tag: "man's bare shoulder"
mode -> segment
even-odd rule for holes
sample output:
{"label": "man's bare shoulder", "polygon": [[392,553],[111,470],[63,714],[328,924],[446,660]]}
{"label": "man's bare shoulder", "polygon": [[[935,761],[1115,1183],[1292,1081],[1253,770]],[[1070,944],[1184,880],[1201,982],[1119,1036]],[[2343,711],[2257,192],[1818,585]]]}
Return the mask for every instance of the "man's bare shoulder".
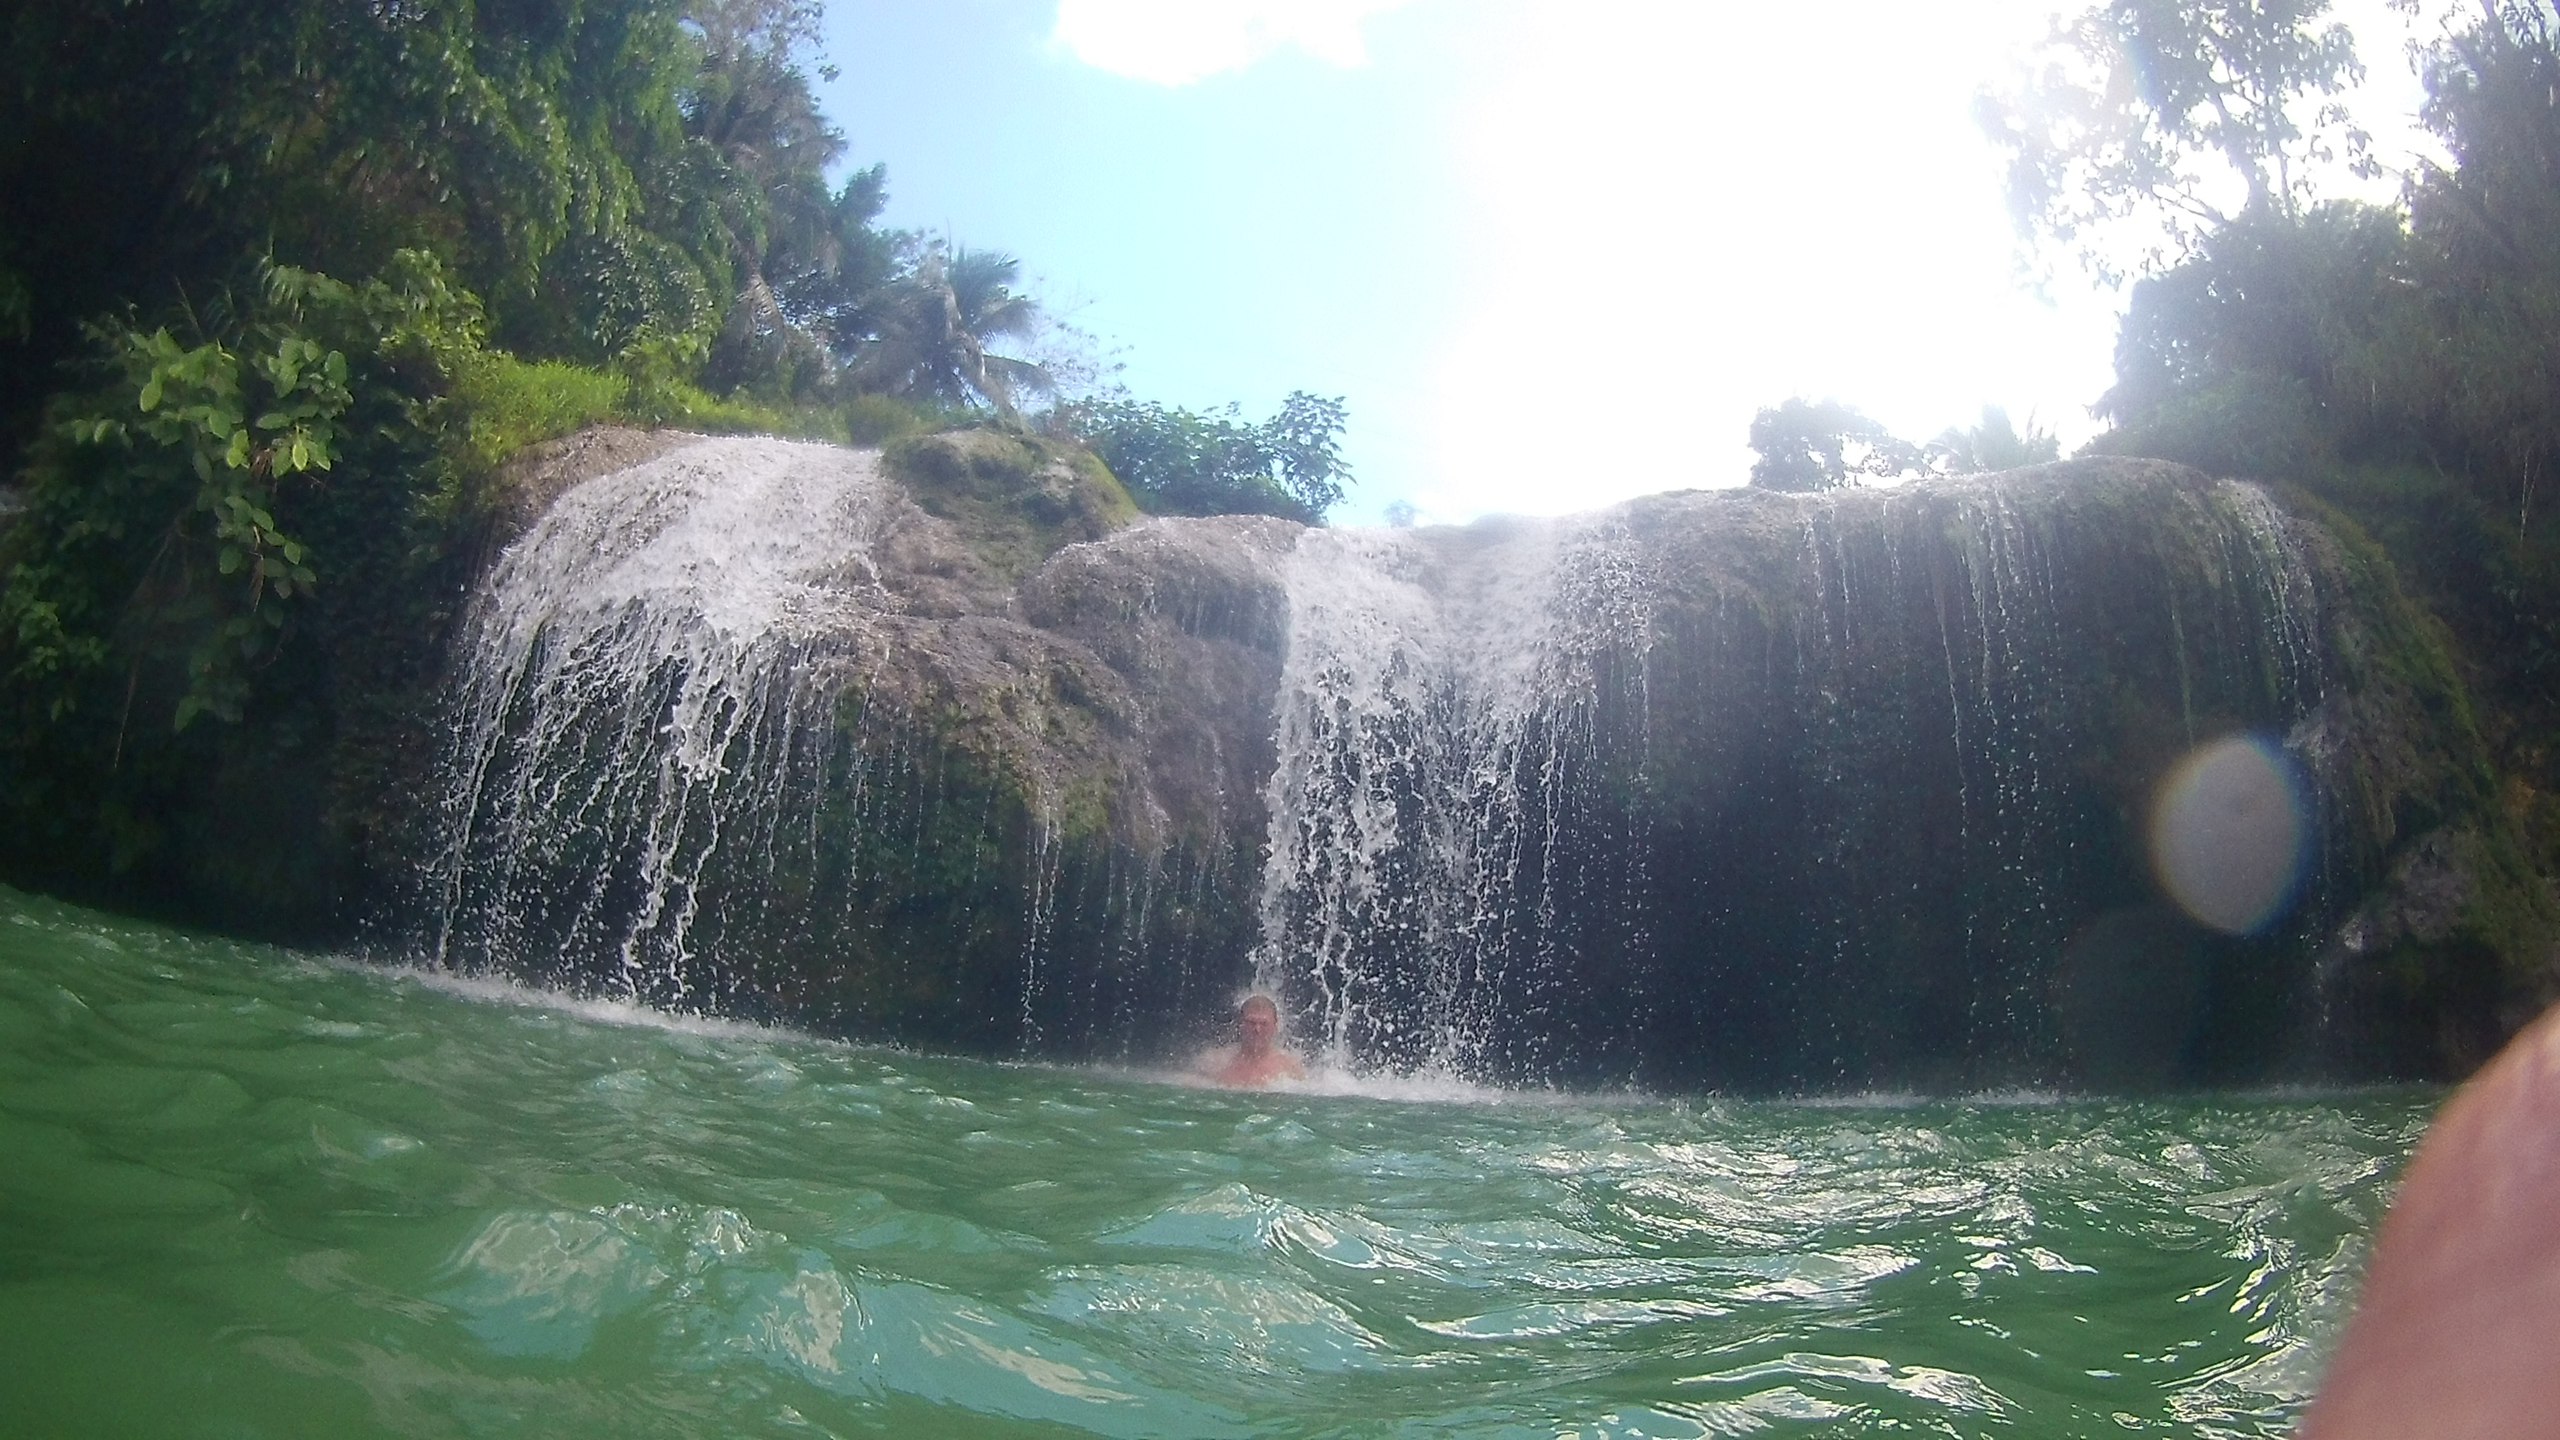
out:
{"label": "man's bare shoulder", "polygon": [[1306,1079],[1306,1069],[1294,1053],[1274,1050],[1254,1058],[1237,1054],[1213,1076],[1219,1083],[1236,1087],[1264,1086],[1278,1081]]}

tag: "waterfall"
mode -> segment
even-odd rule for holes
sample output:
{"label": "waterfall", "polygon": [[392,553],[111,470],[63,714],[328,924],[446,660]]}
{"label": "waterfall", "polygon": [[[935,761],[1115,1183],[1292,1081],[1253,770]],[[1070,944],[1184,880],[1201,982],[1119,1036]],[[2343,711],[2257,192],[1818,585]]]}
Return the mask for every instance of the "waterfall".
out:
{"label": "waterfall", "polygon": [[691,447],[571,489],[498,561],[466,623],[442,801],[446,845],[436,864],[436,959],[554,952],[606,958],[624,996],[673,1006],[700,1005],[693,933],[715,858],[729,871],[805,840],[788,832],[794,798],[815,794],[836,751],[836,705],[851,678],[879,661],[871,557],[886,489],[874,456],[776,439]]}
{"label": "waterfall", "polygon": [[[436,964],[506,972],[669,1008],[751,1015],[858,1034],[1009,1053],[1130,1054],[1161,1039],[1167,1008],[1205,1015],[1224,1005],[1244,949],[1246,870],[1261,830],[1228,814],[1260,778],[1269,690],[1254,657],[1278,640],[1255,588],[1278,522],[1150,522],[1062,552],[1018,584],[869,453],[771,439],[714,439],[575,485],[505,551],[479,586],[459,635],[438,766],[437,836],[418,895],[394,928]],[[1027,528],[1011,512],[974,510],[977,532],[1017,548]],[[952,455],[1011,442],[961,431]]]}
{"label": "waterfall", "polygon": [[[2248,485],[2139,461],[1805,496],[1738,490],[1655,495],[1586,515],[1399,530],[1302,529],[1269,519],[1156,519],[1076,536],[1039,530],[1059,480],[1004,511],[978,490],[945,506],[872,454],[770,440],[701,441],[568,490],[484,577],[458,642],[438,776],[438,835],[409,931],[442,964],[506,970],[656,1004],[997,1053],[1162,1062],[1203,1041],[1247,983],[1279,995],[1298,1042],[1335,1067],[1495,1082],[1805,1089],[2248,1078],[2316,1044],[2344,917],[2375,884],[2404,793],[2458,767],[2412,751],[2428,700],[2377,658],[2376,591],[2333,538]],[[2147,850],[2156,795],[2172,776],[2251,776],[2259,804],[2309,803],[2262,830],[2307,837],[2308,861],[2250,867],[2271,890],[2184,914]],[[938,472],[1016,440],[964,432]],[[2244,740],[2228,766],[2187,759]]]}
{"label": "waterfall", "polygon": [[1300,1033],[1335,1063],[1506,1078],[1742,1075],[1786,1086],[1850,1084],[1881,1071],[1935,1084],[2048,1074],[2072,1064],[2074,995],[2056,995],[2057,963],[2096,915],[2147,906],[2138,783],[2199,740],[2238,730],[2285,736],[2311,768],[2328,680],[2321,591],[2305,532],[2252,486],[2169,474],[2095,487],[2059,471],[1802,497],[1738,491],[1653,497],[1590,516],[1402,532],[1308,532],[1289,565],[1290,645],[1280,694],[1256,977],[1300,1012]]}
{"label": "waterfall", "polygon": [[1641,683],[1650,576],[1622,525],[1604,521],[1501,521],[1461,530],[1306,532],[1289,564],[1290,646],[1277,700],[1278,760],[1265,795],[1271,822],[1255,978],[1311,1015],[1324,1054],[1335,1065],[1383,1064],[1464,1074],[1514,1066],[1502,1032],[1576,977],[1558,966],[1563,891],[1579,902],[1640,880],[1641,845],[1588,848],[1602,798],[1601,689],[1620,676]]}

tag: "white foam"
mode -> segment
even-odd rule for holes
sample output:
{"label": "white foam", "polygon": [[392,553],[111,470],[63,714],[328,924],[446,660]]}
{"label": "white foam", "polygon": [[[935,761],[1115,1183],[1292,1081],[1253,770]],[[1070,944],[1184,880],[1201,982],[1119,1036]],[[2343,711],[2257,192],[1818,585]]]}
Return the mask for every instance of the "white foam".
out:
{"label": "white foam", "polygon": [[[702,877],[719,847],[749,844],[779,823],[782,797],[826,764],[837,703],[851,678],[877,662],[880,588],[871,558],[890,491],[874,453],[762,438],[705,440],[570,489],[498,560],[464,628],[442,807],[447,844],[436,868],[436,959],[448,963],[543,948],[531,935],[616,957],[627,995],[682,1002]],[[601,856],[580,883],[546,861],[583,851]]]}

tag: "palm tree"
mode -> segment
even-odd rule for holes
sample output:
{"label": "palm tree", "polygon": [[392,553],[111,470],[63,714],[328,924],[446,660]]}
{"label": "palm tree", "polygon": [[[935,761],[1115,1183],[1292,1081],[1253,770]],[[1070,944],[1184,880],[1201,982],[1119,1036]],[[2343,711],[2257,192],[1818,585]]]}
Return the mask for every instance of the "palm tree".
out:
{"label": "palm tree", "polygon": [[1035,301],[1013,290],[1020,263],[1009,255],[934,242],[929,242],[909,272],[889,284],[878,308],[879,332],[855,364],[856,382],[865,389],[950,405],[983,403],[1004,414],[1013,414],[1017,395],[1054,393],[1055,383],[1047,368],[1036,362],[995,353],[990,343],[1002,339],[1028,340],[1039,333],[1043,319]]}
{"label": "palm tree", "polygon": [[2002,471],[2059,459],[2059,438],[2037,426],[2031,414],[2023,431],[2016,427],[2003,407],[1988,405],[1983,408],[1980,424],[1973,427],[1951,427],[1928,445],[1929,458],[1943,474],[1966,474]]}
{"label": "palm tree", "polygon": [[696,181],[734,275],[736,291],[710,357],[705,379],[717,390],[826,369],[828,302],[876,283],[877,275],[840,276],[877,213],[880,188],[878,167],[856,174],[839,195],[826,185],[825,171],[842,153],[845,141],[822,117],[799,57],[817,46],[818,9],[810,0],[690,0],[685,14],[698,39],[699,65],[681,103]]}

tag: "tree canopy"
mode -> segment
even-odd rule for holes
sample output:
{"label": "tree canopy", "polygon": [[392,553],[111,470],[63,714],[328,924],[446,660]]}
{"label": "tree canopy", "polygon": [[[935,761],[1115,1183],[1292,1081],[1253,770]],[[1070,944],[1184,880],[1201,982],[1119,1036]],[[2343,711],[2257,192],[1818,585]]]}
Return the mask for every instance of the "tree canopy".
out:
{"label": "tree canopy", "polygon": [[1338,448],[1347,413],[1342,401],[1294,391],[1268,421],[1246,422],[1236,407],[1211,415],[1120,397],[1061,407],[1055,422],[1101,456],[1144,508],[1169,514],[1269,513],[1313,524],[1341,500],[1352,475]]}
{"label": "tree canopy", "polygon": [[[2008,184],[2014,215],[2024,235],[2076,248],[2082,259],[2107,276],[2159,268],[2213,229],[2243,214],[2296,214],[2312,194],[2318,165],[2332,161],[2368,166],[2369,137],[2354,125],[2338,97],[2364,75],[2349,30],[2328,17],[2328,0],[2111,0],[2056,25],[2033,69],[2009,94],[1982,96],[1976,114],[2008,158]],[[2156,225],[2151,240],[2123,253],[2130,219]]]}
{"label": "tree canopy", "polygon": [[1866,479],[1891,479],[1921,472],[1923,458],[1920,449],[1899,438],[1857,408],[1835,400],[1810,400],[1798,397],[1758,411],[1749,430],[1749,443],[1760,456],[1751,469],[1750,484],[1775,491],[1808,492],[1834,489]]}
{"label": "tree canopy", "polygon": [[2001,406],[1986,405],[1976,426],[1949,428],[1923,446],[1904,440],[1857,408],[1835,400],[1812,401],[1798,397],[1758,411],[1750,430],[1750,444],[1759,454],[1749,477],[1755,487],[1794,492],[1818,492],[1866,482],[1991,472],[2051,461],[2059,457],[2059,440],[2031,423],[2022,431]]}
{"label": "tree canopy", "polygon": [[[2544,483],[2560,457],[2560,12],[2548,0],[2487,3],[2419,53],[2427,96],[2421,115],[2450,160],[2420,163],[2391,207],[2319,199],[2297,161],[2320,158],[2313,125],[2256,127],[2241,137],[2236,160],[2260,166],[2261,178],[2237,210],[2190,208],[2178,240],[2132,288],[2116,351],[2116,380],[2095,408],[2112,427],[2091,449],[2185,461],[2213,472],[2286,481],[2336,507],[2386,547],[2403,582],[2422,595],[2457,635],[2475,691],[2500,720],[2492,731],[2543,874],[2560,868],[2560,761],[2540,739],[2560,723],[2560,545]],[[2260,91],[2314,99],[2353,68],[2343,40],[2318,6],[2221,7],[2175,6],[2180,22],[2218,48],[2275,57]],[[2183,88],[2133,88],[2115,98],[2140,133],[2178,137],[2170,152],[2195,157],[2230,133],[2179,129]],[[2080,196],[2056,195],[2049,169],[2013,170],[2021,212],[2068,217],[2119,204],[2130,191],[2100,177]]]}
{"label": "tree canopy", "polygon": [[[15,873],[122,874],[165,847],[154,815],[199,812],[238,759],[325,748],[428,704],[434,642],[506,496],[498,462],[527,445],[603,421],[882,439],[942,424],[1014,424],[1057,388],[1055,335],[1010,255],[884,227],[885,171],[844,165],[850,146],[819,109],[818,0],[50,0],[0,9],[0,857]],[[1140,493],[1167,507],[1272,509],[1313,521],[1340,498],[1339,403],[1296,400],[1270,423],[1215,422],[1213,483],[1148,468],[1162,452],[1129,450]],[[1124,397],[1092,413],[1175,416]]]}

